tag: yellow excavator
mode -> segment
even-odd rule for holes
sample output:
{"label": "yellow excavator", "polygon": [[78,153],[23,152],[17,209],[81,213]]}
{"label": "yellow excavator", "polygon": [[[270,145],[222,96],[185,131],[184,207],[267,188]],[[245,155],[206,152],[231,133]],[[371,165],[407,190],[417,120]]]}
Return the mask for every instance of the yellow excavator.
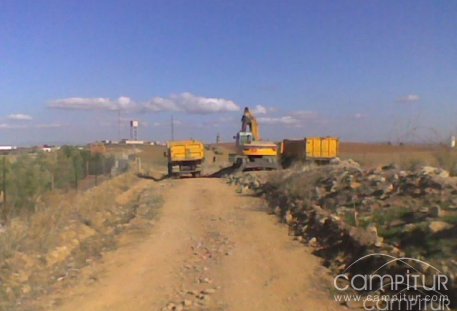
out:
{"label": "yellow excavator", "polygon": [[241,169],[242,171],[253,170],[273,170],[279,168],[278,160],[279,148],[276,143],[269,141],[262,141],[260,135],[260,130],[258,122],[254,115],[250,112],[248,107],[245,107],[242,119],[241,118],[242,125],[241,129],[234,138],[236,139],[237,154],[233,156],[233,163],[235,167]]}

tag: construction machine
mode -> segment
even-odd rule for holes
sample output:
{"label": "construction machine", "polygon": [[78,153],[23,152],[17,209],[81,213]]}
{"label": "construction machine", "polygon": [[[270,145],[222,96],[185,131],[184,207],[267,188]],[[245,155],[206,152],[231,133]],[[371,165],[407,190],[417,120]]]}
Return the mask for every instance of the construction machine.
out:
{"label": "construction machine", "polygon": [[192,177],[197,177],[201,175],[202,168],[202,164],[205,158],[205,148],[202,142],[194,140],[189,140],[185,141],[169,141],[167,144],[167,152],[163,155],[168,158],[168,175],[171,177],[177,177],[188,174],[192,175]]}
{"label": "construction machine", "polygon": [[230,156],[232,157],[233,165],[243,171],[250,170],[273,170],[279,168],[278,159],[279,149],[280,149],[276,143],[269,141],[265,141],[261,140],[259,125],[254,115],[250,112],[248,107],[245,107],[242,119],[241,118],[242,124],[241,129],[234,138],[236,139],[236,143],[237,153]]}
{"label": "construction machine", "polygon": [[282,145],[281,163],[284,168],[288,167],[295,162],[309,163],[326,164],[337,157],[339,153],[339,138],[335,137],[304,137],[306,138],[295,140],[284,139]]}

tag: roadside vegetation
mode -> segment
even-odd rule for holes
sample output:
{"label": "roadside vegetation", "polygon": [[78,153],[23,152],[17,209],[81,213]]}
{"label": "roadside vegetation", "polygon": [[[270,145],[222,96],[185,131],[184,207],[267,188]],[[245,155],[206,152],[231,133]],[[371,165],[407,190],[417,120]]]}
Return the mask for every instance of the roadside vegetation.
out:
{"label": "roadside vegetation", "polygon": [[91,175],[95,178],[111,175],[111,171],[115,165],[115,160],[113,156],[97,154],[92,154],[89,150],[68,146],[64,146],[60,150],[50,153],[26,154],[13,157],[5,156],[0,163],[0,181],[2,220],[6,221],[12,217],[25,213],[33,212],[40,201],[48,193],[54,190],[64,192],[74,189],[78,189],[84,186],[84,181]]}
{"label": "roadside vegetation", "polygon": [[[6,197],[2,191],[2,216],[0,224],[0,310],[31,310],[30,303],[35,298],[48,292],[57,284],[64,285],[77,279],[80,269],[101,257],[103,253],[116,248],[118,235],[128,228],[146,230],[152,222],[161,203],[160,198],[153,190],[135,186],[140,182],[133,172],[126,172],[101,183],[104,175],[110,176],[115,164],[114,157],[97,154],[93,155],[88,151],[70,147],[65,147],[56,152],[5,158],[5,161],[0,161],[0,172],[5,172],[5,178],[1,180],[0,189],[6,189]],[[33,310],[48,310],[50,306],[33,306]],[[91,188],[85,184],[92,175]],[[94,183],[96,176],[100,179],[99,183]]]}

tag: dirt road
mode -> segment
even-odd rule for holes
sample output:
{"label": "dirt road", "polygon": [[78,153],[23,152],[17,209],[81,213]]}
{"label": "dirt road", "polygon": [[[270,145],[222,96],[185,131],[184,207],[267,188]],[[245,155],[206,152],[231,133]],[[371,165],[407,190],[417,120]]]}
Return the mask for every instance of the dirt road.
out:
{"label": "dirt road", "polygon": [[71,289],[67,289],[62,293],[61,304],[53,310],[63,311],[178,310],[339,310],[326,289],[325,274],[318,261],[307,249],[289,237],[285,226],[278,224],[275,218],[264,211],[264,204],[260,199],[238,194],[221,179],[183,179],[179,180],[165,180],[164,203],[157,221],[151,233],[141,241],[130,241],[115,251],[108,253],[99,265],[97,280],[91,284],[84,282]]}

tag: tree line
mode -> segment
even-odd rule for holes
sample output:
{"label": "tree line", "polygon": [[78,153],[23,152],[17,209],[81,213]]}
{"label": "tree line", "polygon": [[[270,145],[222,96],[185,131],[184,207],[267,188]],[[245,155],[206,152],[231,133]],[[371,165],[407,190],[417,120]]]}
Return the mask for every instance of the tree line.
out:
{"label": "tree line", "polygon": [[4,156],[0,163],[0,184],[2,213],[4,218],[8,215],[14,214],[26,210],[33,210],[38,198],[45,193],[56,189],[65,190],[78,189],[81,181],[89,175],[110,175],[116,162],[112,155],[105,155],[97,153],[92,153],[86,149],[81,149],[70,146],[64,146],[59,150],[49,153],[28,154],[20,155],[16,157]]}

